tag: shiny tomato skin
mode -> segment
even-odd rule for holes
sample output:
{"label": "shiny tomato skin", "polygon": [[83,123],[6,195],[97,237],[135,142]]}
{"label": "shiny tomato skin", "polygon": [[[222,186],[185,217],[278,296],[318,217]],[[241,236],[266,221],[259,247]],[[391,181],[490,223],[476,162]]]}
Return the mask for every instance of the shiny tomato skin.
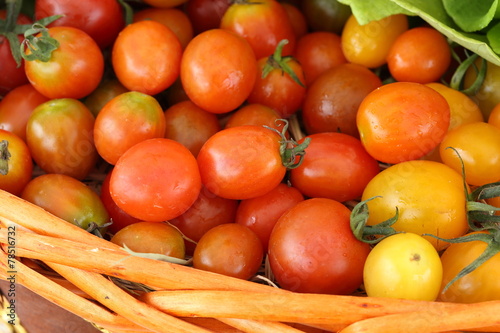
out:
{"label": "shiny tomato skin", "polygon": [[93,140],[93,134],[95,119],[89,109],[79,100],[67,98],[53,99],[41,104],[34,109],[28,120],[26,128],[26,141],[36,164],[47,173],[60,173],[82,180],[86,177],[95,166],[98,159],[98,153]]}
{"label": "shiny tomato skin", "polygon": [[271,269],[280,287],[296,292],[309,293],[340,294],[351,294],[362,284],[363,267],[370,248],[368,244],[358,241],[351,232],[349,219],[351,211],[345,206],[334,200],[323,198],[312,198],[300,202],[280,217],[270,236],[268,254]]}
{"label": "shiny tomato skin", "polygon": [[[39,60],[25,61],[25,72],[31,84],[41,93],[51,99],[62,98],[70,98],[79,99],[87,96],[98,86],[103,76],[104,70],[104,58],[100,48],[97,44],[88,34],[81,30],[76,28],[64,26],[65,27],[54,27],[48,29],[48,34],[59,42],[59,47],[53,52],[49,61],[45,62]],[[29,54],[28,49],[25,53]]]}
{"label": "shiny tomato skin", "polygon": [[197,159],[203,184],[208,190],[217,195],[225,198],[241,200],[262,195],[268,192],[279,184],[285,175],[286,168],[282,163],[280,152],[280,138],[277,133],[261,126],[248,125],[223,129],[209,138],[199,152]]}
{"label": "shiny tomato skin", "polygon": [[89,224],[93,222],[100,226],[109,222],[109,216],[97,192],[82,182],[72,177],[60,174],[43,174],[31,180],[26,186],[21,195],[22,198],[42,208],[60,218],[68,222],[87,229]]}
{"label": "shiny tomato skin", "polygon": [[[246,40],[226,30],[220,29],[212,29],[195,36],[185,50],[182,57],[180,78],[184,89],[189,99],[203,109],[217,114],[226,113],[235,109],[245,102],[253,88],[257,75],[257,62],[250,46]],[[214,55],[207,58],[207,54]]]}
{"label": "shiny tomato skin", "polygon": [[[300,166],[290,171],[290,182],[307,197],[321,197],[328,198],[342,202],[359,199],[370,180],[379,173],[380,168],[377,160],[367,153],[359,139],[346,134],[335,132],[326,132],[309,135],[311,141],[306,150],[306,156]],[[305,140],[301,139],[299,143]]]}
{"label": "shiny tomato skin", "polygon": [[1,162],[0,167],[0,189],[11,193],[18,196],[32,177],[33,163],[29,149],[25,142],[15,134],[6,130],[0,129],[0,158]]}
{"label": "shiny tomato skin", "polygon": [[142,141],[129,148],[120,158],[114,167],[110,182],[110,193],[116,204],[128,214],[144,221],[159,222],[174,218],[185,212],[197,200],[201,187],[200,173],[195,158],[190,151],[178,142],[164,138],[155,138]]}

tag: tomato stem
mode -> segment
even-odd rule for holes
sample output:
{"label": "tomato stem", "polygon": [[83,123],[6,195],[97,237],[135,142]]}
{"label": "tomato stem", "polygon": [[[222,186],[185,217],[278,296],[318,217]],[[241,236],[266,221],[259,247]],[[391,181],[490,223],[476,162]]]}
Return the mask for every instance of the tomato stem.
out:
{"label": "tomato stem", "polygon": [[298,84],[302,87],[306,87],[300,80],[297,75],[293,70],[287,63],[295,58],[288,56],[282,56],[283,47],[290,42],[286,39],[284,39],[279,42],[273,55],[269,56],[267,62],[263,68],[261,77],[266,78],[269,73],[275,69],[278,69],[282,71],[282,75],[286,73]]}
{"label": "tomato stem", "polygon": [[[44,62],[48,62],[51,58],[52,52],[56,50],[59,46],[59,42],[55,39],[50,36],[46,27],[36,21],[30,29],[26,30],[24,34],[25,38],[21,44],[20,48],[22,57],[28,61],[38,60]],[[25,46],[30,50],[31,54],[26,54],[24,51]],[[40,32],[41,36],[37,37],[37,36]]]}
{"label": "tomato stem", "polygon": [[11,156],[10,151],[9,153],[8,146],[9,142],[5,140],[1,140],[0,143],[0,175],[7,175],[9,170],[9,165],[8,163]]}
{"label": "tomato stem", "polygon": [[[473,54],[467,57],[464,61],[460,63],[452,77],[450,83],[450,87],[463,93],[470,96],[474,95],[483,83],[486,76],[487,66],[487,61],[482,57],[481,69],[478,69],[474,61],[479,57],[477,54]],[[463,89],[463,79],[466,73],[471,66],[476,72],[477,76],[474,82],[469,88]]]}

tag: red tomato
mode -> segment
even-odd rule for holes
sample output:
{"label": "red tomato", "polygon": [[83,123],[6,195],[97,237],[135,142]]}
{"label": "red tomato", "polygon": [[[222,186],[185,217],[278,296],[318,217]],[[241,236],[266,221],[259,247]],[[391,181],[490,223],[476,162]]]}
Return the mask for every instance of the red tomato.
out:
{"label": "red tomato", "polygon": [[144,4],[145,3],[151,6],[159,8],[172,8],[181,5],[186,2],[188,1],[186,0],[144,0]]}
{"label": "red tomato", "polygon": [[300,202],[304,200],[304,197],[298,189],[284,183],[281,183],[268,193],[258,197],[242,200],[238,206],[236,213],[235,222],[246,226],[252,230],[259,238],[262,244],[264,251],[267,252],[270,235],[279,218],[287,211]]}
{"label": "red tomato", "polygon": [[186,10],[187,14],[190,19],[194,29],[195,35],[210,29],[219,28],[222,17],[225,12],[231,3],[231,0],[189,0],[186,5]]}
{"label": "red tomato", "polygon": [[246,104],[246,105],[237,110],[233,113],[231,115],[225,124],[225,128],[234,127],[244,125],[257,125],[262,126],[264,125],[278,130],[281,132],[283,131],[284,123],[283,121],[277,121],[280,119],[280,115],[273,109],[267,106],[259,104]]}
{"label": "red tomato", "polygon": [[349,135],[335,132],[326,132],[310,135],[311,141],[306,150],[306,156],[301,165],[290,171],[290,182],[307,197],[321,197],[328,198],[342,202],[361,198],[364,189],[369,182],[380,170],[378,161],[367,153],[360,140]]}
{"label": "red tomato", "polygon": [[106,79],[100,83],[98,87],[89,95],[85,98],[84,103],[89,109],[93,114],[96,117],[101,110],[110,100],[119,95],[128,91],[118,80],[113,78],[114,79]]}
{"label": "red tomato", "polygon": [[226,30],[220,29],[212,29],[196,36],[185,49],[182,59],[180,77],[185,91],[190,100],[205,110],[215,113],[225,113],[233,110],[240,106],[247,98],[253,88],[257,73],[257,63],[250,45],[242,38]]}
{"label": "red tomato", "polygon": [[268,253],[271,270],[280,286],[285,289],[297,292],[335,294],[351,294],[361,285],[363,276],[363,266],[370,250],[369,245],[357,240],[350,229],[350,211],[347,207],[336,201],[324,198],[312,198],[300,202],[280,217],[270,236]]}
{"label": "red tomato", "polygon": [[65,15],[47,26],[49,27],[62,26],[71,26],[82,30],[95,40],[98,45],[103,49],[111,45],[125,25],[124,16],[122,12],[122,8],[118,1],[114,0],[91,0],[83,1],[61,0],[37,0],[35,3],[35,20],[54,15]]}
{"label": "red tomato", "polygon": [[18,196],[32,177],[33,163],[29,149],[25,142],[15,134],[5,130],[0,129],[0,189],[11,193]]}
{"label": "red tomato", "polygon": [[146,20],[130,24],[122,30],[116,39],[112,51],[112,66],[119,81],[128,89],[151,95],[158,94],[173,84],[179,75],[182,52],[182,46],[178,38],[172,30],[163,24],[152,20]]}
{"label": "red tomato", "polygon": [[285,2],[280,2],[286,12],[288,16],[294,32],[296,39],[297,40],[306,34],[308,30],[307,22],[305,16],[297,5],[291,3]]}
{"label": "red tomato", "polygon": [[109,163],[114,165],[123,154],[131,147],[137,143],[147,139],[164,137],[165,133],[166,124],[162,108],[156,99],[149,95],[135,91],[129,91],[121,94],[115,97],[103,106],[96,118],[93,133],[96,147],[99,155]]}
{"label": "red tomato", "polygon": [[[51,53],[50,60],[46,62],[41,60],[25,61],[25,68],[26,74],[31,84],[42,94],[52,99],[59,98],[69,98],[80,99],[90,94],[99,84],[103,75],[104,67],[104,57],[99,47],[93,39],[86,33],[79,29],[65,26],[49,28],[48,32],[50,36],[59,42],[59,47]],[[30,50],[26,50],[26,54],[30,54]]]}
{"label": "red tomato", "polygon": [[110,192],[113,199],[118,206],[130,215],[144,221],[156,222],[169,220],[182,214],[194,203],[198,196],[201,188],[201,182],[196,159],[188,149],[178,142],[164,138],[158,138],[141,141],[130,148],[120,157],[113,170],[110,181]]}

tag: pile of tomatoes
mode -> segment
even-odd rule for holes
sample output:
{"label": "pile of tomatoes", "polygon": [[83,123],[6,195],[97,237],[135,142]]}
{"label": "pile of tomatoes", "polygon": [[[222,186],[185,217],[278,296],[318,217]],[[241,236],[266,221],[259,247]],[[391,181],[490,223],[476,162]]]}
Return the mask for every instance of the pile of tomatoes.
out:
{"label": "pile of tomatoes", "polygon": [[[157,253],[193,267],[250,280],[266,266],[269,278],[282,288],[299,292],[349,294],[362,290],[371,296],[466,302],[500,299],[500,289],[496,277],[500,266],[498,222],[494,219],[495,183],[500,181],[500,104],[500,67],[479,58],[465,72],[459,85],[449,85],[456,71],[470,52],[452,43],[421,19],[398,14],[359,26],[349,7],[336,1],[212,0],[74,1],[39,0],[4,27],[17,34],[24,54],[19,66],[12,57],[4,31],[0,41],[0,188],[39,206],[69,222],[101,234],[135,252]],[[479,267],[449,284],[456,275],[483,253],[491,255]],[[478,202],[487,202],[483,221],[472,220],[471,213]],[[455,244],[449,242],[473,231],[483,238]],[[475,189],[488,187],[490,195],[470,197]],[[34,22],[55,15],[63,15],[46,26]]]}

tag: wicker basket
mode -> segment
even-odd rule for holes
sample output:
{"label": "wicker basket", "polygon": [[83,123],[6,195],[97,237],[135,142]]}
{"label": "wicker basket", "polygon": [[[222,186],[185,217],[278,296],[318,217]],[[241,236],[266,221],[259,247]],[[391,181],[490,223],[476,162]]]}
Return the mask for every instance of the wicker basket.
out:
{"label": "wicker basket", "polygon": [[[4,191],[0,191],[0,239],[2,243],[0,276],[4,279],[14,276],[16,283],[24,286],[52,302],[94,324],[104,332],[120,333],[126,332],[302,332],[439,332],[463,331],[500,332],[500,316],[483,315],[487,313],[500,313],[500,300],[469,305],[449,303],[382,299],[359,296],[342,296],[293,293],[265,284],[242,280],[166,262],[132,256],[120,247],[85,231],[50,214],[40,208]],[[407,329],[398,323],[411,323]],[[482,324],[477,324],[479,316]]]}

